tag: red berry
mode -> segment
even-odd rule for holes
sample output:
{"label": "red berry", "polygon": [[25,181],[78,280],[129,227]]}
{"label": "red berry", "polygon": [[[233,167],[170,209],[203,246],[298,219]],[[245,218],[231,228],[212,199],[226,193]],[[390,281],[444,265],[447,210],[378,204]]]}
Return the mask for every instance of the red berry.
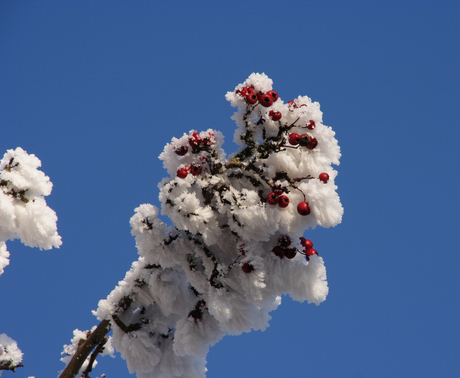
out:
{"label": "red berry", "polygon": [[288,104],[288,110],[291,112],[293,112],[296,107],[297,109],[297,106],[294,101],[289,101]]}
{"label": "red berry", "polygon": [[267,201],[270,205],[274,205],[278,204],[278,195],[275,194],[277,193],[272,192],[268,194],[266,199]]}
{"label": "red berry", "polygon": [[310,214],[310,210],[308,202],[303,201],[299,203],[297,207],[297,210],[300,215],[305,216]]}
{"label": "red berry", "polygon": [[270,119],[274,120],[272,121],[277,121],[281,119],[282,115],[282,113],[278,111],[276,111],[270,110],[269,115]]}
{"label": "red berry", "polygon": [[194,131],[191,138],[189,138],[189,143],[192,148],[195,148],[199,146],[201,142],[201,137],[199,133],[195,132]]}
{"label": "red berry", "polygon": [[297,253],[297,252],[296,248],[289,248],[285,250],[285,256],[287,259],[291,259],[295,257]]}
{"label": "red berry", "polygon": [[307,134],[302,134],[301,136],[300,134],[299,144],[304,147],[308,147],[310,144],[310,139],[313,137],[311,137]]}
{"label": "red berry", "polygon": [[246,96],[248,92],[248,88],[246,87],[244,87],[240,90],[238,90],[237,88],[236,93],[239,95],[243,97],[245,97]]}
{"label": "red berry", "polygon": [[278,200],[278,205],[283,208],[287,207],[289,204],[289,198],[287,196],[283,195],[281,195]]}
{"label": "red berry", "polygon": [[272,250],[273,253],[281,259],[285,256],[285,249],[279,246],[275,246]]}
{"label": "red berry", "polygon": [[188,173],[188,169],[186,168],[181,168],[177,170],[177,175],[178,177],[183,179],[187,177]]}
{"label": "red berry", "polygon": [[201,167],[195,164],[190,167],[190,171],[193,176],[197,176],[201,174],[202,170]]}
{"label": "red berry", "polygon": [[278,100],[278,96],[279,97],[277,92],[273,90],[269,90],[268,92],[267,90],[267,94],[272,97],[273,101],[274,102],[276,102]]}
{"label": "red berry", "polygon": [[311,150],[315,148],[317,146],[318,142],[316,138],[314,138],[310,137],[310,142],[306,147]]}
{"label": "red berry", "polygon": [[188,152],[188,148],[186,146],[182,146],[177,149],[173,151],[179,156],[183,156]]}
{"label": "red berry", "polygon": [[306,247],[305,248],[305,250],[307,250],[313,247],[313,244],[311,240],[306,239],[302,237],[300,238],[302,246]]}
{"label": "red berry", "polygon": [[254,272],[254,268],[250,263],[246,263],[244,264],[243,264],[241,268],[242,268],[243,272],[248,273],[252,272],[253,270]]}
{"label": "red berry", "polygon": [[289,236],[287,235],[281,236],[278,242],[281,247],[285,248],[289,246],[291,244],[291,240]]}
{"label": "red berry", "polygon": [[300,141],[301,137],[299,134],[295,133],[291,133],[290,135],[289,133],[289,143],[292,145],[298,145]]}
{"label": "red berry", "polygon": [[248,104],[254,104],[256,103],[258,99],[256,94],[253,92],[251,92],[246,95],[245,99]]}
{"label": "red berry", "polygon": [[255,91],[253,90],[255,90],[253,86],[251,86],[247,88],[248,93],[251,93]]}
{"label": "red berry", "polygon": [[273,99],[269,94],[265,93],[265,94],[260,95],[258,99],[261,105],[265,107],[270,107],[273,103]]}
{"label": "red berry", "polygon": [[307,250],[306,253],[307,256],[313,256],[314,254],[318,255],[318,254],[317,250],[316,250],[312,248],[311,248]]}
{"label": "red berry", "polygon": [[315,129],[316,123],[315,125],[315,121],[311,120],[310,120],[306,127],[310,130],[311,130]]}
{"label": "red berry", "polygon": [[321,181],[326,184],[327,183],[329,179],[329,175],[326,173],[321,173],[319,176],[320,181]]}

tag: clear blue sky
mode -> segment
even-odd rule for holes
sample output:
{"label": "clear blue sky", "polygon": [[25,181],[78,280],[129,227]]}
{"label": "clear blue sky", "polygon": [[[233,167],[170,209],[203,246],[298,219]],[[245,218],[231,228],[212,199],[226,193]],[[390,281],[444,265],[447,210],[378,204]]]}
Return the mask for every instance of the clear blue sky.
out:
{"label": "clear blue sky", "polygon": [[[59,250],[41,251],[23,247],[19,242],[7,243],[12,261],[0,278],[1,301],[0,330],[16,340],[25,354],[24,365],[17,373],[4,372],[3,377],[53,377],[65,366],[59,361],[63,343],[69,343],[74,328],[87,329],[97,323],[91,312],[119,281],[137,255],[128,223],[135,207],[146,202],[159,206],[157,184],[166,174],[157,158],[166,143],[191,129],[219,129],[226,135],[225,151],[234,152],[232,109],[223,96],[254,72],[264,72],[274,80],[274,87],[285,101],[304,94],[321,103],[325,124],[333,127],[343,153],[336,182],[345,212],[342,224],[332,229],[317,229],[306,234],[313,240],[327,267],[330,295],[321,306],[299,304],[285,297],[266,331],[225,338],[208,353],[208,378],[399,377],[452,377],[459,373],[460,255],[458,250],[460,103],[460,3],[453,1],[315,1],[295,0],[286,2],[150,1],[0,1],[0,151],[20,146],[41,159],[43,170],[55,185],[47,202],[59,216],[58,229],[64,244]],[[104,357],[93,375],[120,378],[130,376],[123,360]]]}

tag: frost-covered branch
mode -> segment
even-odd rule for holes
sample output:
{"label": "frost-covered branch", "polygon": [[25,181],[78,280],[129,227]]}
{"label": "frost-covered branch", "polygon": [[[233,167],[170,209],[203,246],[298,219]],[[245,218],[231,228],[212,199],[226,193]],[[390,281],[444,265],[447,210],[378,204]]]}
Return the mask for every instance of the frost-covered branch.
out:
{"label": "frost-covered branch", "polygon": [[[4,273],[4,269],[9,263],[9,253],[6,247],[6,240],[20,239],[25,246],[37,247],[44,249],[58,248],[62,244],[61,238],[58,234],[56,225],[57,217],[54,211],[48,207],[44,198],[50,194],[52,189],[52,184],[47,176],[38,169],[41,165],[40,160],[34,155],[28,155],[21,147],[14,150],[8,150],[0,162],[0,275]],[[0,370],[13,370],[17,367],[22,366],[22,353],[15,342],[5,334],[0,334]]]}
{"label": "frost-covered branch", "polygon": [[272,88],[272,82],[265,74],[253,74],[225,97],[239,110],[233,117],[238,126],[234,140],[242,148],[227,158],[222,148],[223,135],[218,131],[210,129],[200,132],[193,130],[167,145],[160,157],[169,175],[159,183],[162,214],[170,218],[174,226],[168,227],[158,218],[159,209],[149,204],[139,206],[130,222],[140,257],[108,298],[101,301],[95,315],[111,323],[113,331],[113,344],[127,362],[130,372],[136,372],[139,378],[168,376],[185,377],[204,377],[207,351],[225,335],[266,329],[270,318],[269,313],[281,303],[281,294],[288,294],[295,300],[318,304],[325,300],[328,290],[324,263],[310,240],[303,238],[304,231],[317,226],[330,227],[340,223],[343,211],[334,182],[337,172],[330,166],[339,164],[340,150],[331,128],[323,125],[319,104],[313,102],[306,96],[284,103]]}
{"label": "frost-covered branch", "polygon": [[60,373],[60,378],[72,378],[80,374],[79,376],[87,378],[92,370],[96,363],[96,358],[98,354],[109,354],[113,356],[113,349],[110,344],[107,345],[109,338],[105,337],[111,328],[109,320],[102,320],[98,326],[89,331],[84,332],[77,330],[74,331],[74,337],[72,340],[72,344],[65,346],[63,354],[67,356],[61,359],[68,366]]}

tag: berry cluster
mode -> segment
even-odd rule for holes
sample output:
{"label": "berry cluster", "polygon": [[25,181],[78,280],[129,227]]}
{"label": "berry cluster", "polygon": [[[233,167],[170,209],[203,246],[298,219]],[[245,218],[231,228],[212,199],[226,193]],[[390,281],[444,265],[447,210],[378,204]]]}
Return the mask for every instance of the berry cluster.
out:
{"label": "berry cluster", "polygon": [[298,133],[292,133],[288,135],[288,140],[291,145],[305,147],[310,150],[314,149],[318,144],[318,143],[317,139],[307,134],[303,134],[299,135]]}
{"label": "berry cluster", "polygon": [[273,248],[272,252],[281,259],[285,258],[290,259],[294,258],[296,255],[298,250],[295,248],[289,248],[291,244],[291,240],[289,236],[286,235],[281,237],[278,241],[278,245]]}
{"label": "berry cluster", "polygon": [[199,132],[192,131],[188,139],[188,145],[181,145],[177,147],[174,151],[177,155],[182,156],[186,155],[190,151],[195,154],[196,154],[202,151],[208,151],[216,142],[214,134],[210,132],[206,133],[203,137]]}
{"label": "berry cluster", "polygon": [[318,255],[318,253],[316,249],[313,249],[313,243],[309,240],[302,237],[300,239],[301,243],[304,248],[303,254],[305,254],[307,261],[309,261],[311,256],[316,255],[314,254]]}
{"label": "berry cluster", "polygon": [[177,171],[177,175],[179,178],[184,179],[187,177],[189,172],[194,176],[197,176],[201,174],[202,172],[202,168],[197,164],[194,164],[190,165],[186,165],[181,168],[180,167]]}
{"label": "berry cluster", "polygon": [[[317,249],[313,249],[313,245],[312,241],[303,237],[300,238],[300,242],[303,247],[303,251],[291,246],[291,239],[288,235],[284,235],[278,239],[278,244],[270,251],[280,259],[286,258],[287,259],[292,259],[299,253],[305,255],[307,261],[309,261],[311,256],[318,255]],[[253,266],[250,262],[245,262],[241,267],[244,273],[250,273],[255,270]]]}
{"label": "berry cluster", "polygon": [[[244,87],[241,89],[236,89],[236,93],[245,99],[246,102],[251,105],[254,105],[258,103],[265,107],[269,107],[273,105],[278,99],[278,94],[275,90],[270,90],[265,93],[261,91],[256,91],[252,85],[248,87]],[[280,117],[281,119],[281,114]]]}

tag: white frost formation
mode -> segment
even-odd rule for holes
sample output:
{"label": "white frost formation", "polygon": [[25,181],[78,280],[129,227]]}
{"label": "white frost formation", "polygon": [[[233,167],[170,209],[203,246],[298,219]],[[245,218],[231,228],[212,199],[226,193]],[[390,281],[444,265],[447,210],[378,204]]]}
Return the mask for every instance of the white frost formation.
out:
{"label": "white frost formation", "polygon": [[[19,147],[14,150],[8,150],[0,162],[0,275],[4,273],[4,269],[9,263],[9,254],[5,241],[19,238],[25,246],[37,247],[44,249],[58,248],[62,243],[57,231],[57,217],[54,211],[48,207],[44,198],[50,194],[52,189],[52,184],[47,176],[38,169],[41,165],[40,160],[34,155],[29,155]],[[5,334],[0,334],[0,366],[12,368],[21,364],[22,360],[22,353],[15,342]]]}
{"label": "white frost formation", "polygon": [[149,204],[138,206],[130,222],[140,257],[106,300],[101,300],[95,316],[112,321],[114,346],[127,362],[130,372],[137,372],[138,378],[167,377],[204,378],[206,371],[206,356],[210,347],[227,334],[236,335],[253,330],[263,330],[269,325],[270,313],[280,304],[282,294],[288,294],[296,301],[318,304],[325,300],[328,290],[324,261],[301,235],[309,228],[334,226],[341,222],[343,211],[334,181],[337,174],[331,165],[339,165],[340,150],[331,128],[322,124],[322,115],[318,103],[302,96],[285,104],[272,89],[272,81],[264,74],[253,74],[225,97],[238,110],[233,117],[237,124],[234,140],[242,148],[227,159],[222,149],[223,135],[215,130],[193,131],[171,141],[160,156],[170,176],[159,183],[162,214],[170,218],[174,226],[168,227],[158,218],[159,209]]}

